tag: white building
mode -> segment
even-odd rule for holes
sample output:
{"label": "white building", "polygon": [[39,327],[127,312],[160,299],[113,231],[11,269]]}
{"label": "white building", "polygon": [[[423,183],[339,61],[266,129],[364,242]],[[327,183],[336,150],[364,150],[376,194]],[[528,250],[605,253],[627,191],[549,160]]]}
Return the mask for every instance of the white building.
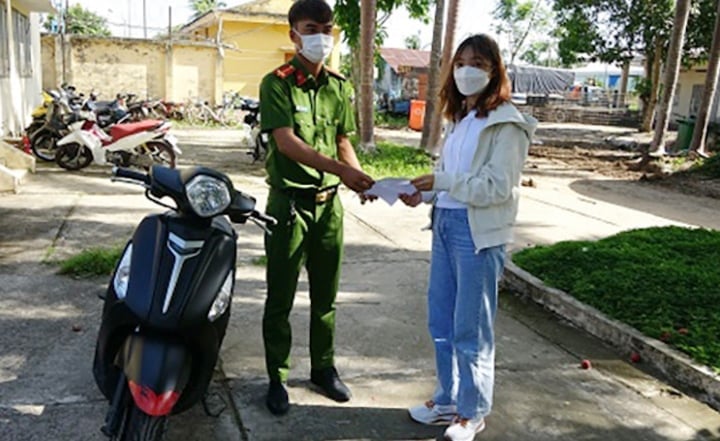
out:
{"label": "white building", "polygon": [[[575,74],[575,79],[576,83],[584,84],[595,83],[595,85],[608,90],[619,89],[622,70],[620,67],[610,64],[593,62],[581,67],[571,69]],[[642,66],[631,65],[629,73],[628,91],[634,90],[638,79],[644,77],[644,70]]]}
{"label": "white building", "polygon": [[40,52],[40,13],[55,12],[49,0],[0,0],[0,137],[20,135],[29,122],[31,110],[41,102],[42,73]]}

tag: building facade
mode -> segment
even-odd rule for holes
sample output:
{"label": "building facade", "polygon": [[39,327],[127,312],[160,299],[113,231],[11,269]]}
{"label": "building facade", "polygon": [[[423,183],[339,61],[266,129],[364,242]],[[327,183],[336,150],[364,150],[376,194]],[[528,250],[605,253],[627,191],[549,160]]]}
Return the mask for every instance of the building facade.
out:
{"label": "building facade", "polygon": [[40,50],[40,13],[54,11],[49,0],[0,0],[0,136],[19,136],[29,122],[31,110],[41,102],[42,72]]}

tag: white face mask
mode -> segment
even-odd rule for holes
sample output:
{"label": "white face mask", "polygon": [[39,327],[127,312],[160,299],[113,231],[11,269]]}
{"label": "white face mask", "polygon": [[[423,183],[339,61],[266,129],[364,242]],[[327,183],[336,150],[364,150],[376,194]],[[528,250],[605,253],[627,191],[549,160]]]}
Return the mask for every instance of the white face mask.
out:
{"label": "white face mask", "polygon": [[292,30],[301,38],[302,44],[302,48],[298,50],[298,53],[302,54],[307,60],[313,63],[322,63],[331,54],[334,47],[334,40],[332,36],[321,33],[307,35],[303,35],[294,29]]}
{"label": "white face mask", "polygon": [[483,91],[489,82],[489,75],[485,70],[470,66],[463,66],[454,69],[454,77],[459,92],[465,96],[470,96],[478,94]]}

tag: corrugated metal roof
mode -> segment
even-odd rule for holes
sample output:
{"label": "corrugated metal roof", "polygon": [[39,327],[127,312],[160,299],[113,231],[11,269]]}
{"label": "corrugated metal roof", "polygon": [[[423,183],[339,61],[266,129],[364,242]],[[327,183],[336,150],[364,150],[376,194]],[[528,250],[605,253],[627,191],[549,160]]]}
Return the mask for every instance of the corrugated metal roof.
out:
{"label": "corrugated metal roof", "polygon": [[410,68],[428,68],[430,63],[430,51],[415,50],[409,49],[385,48],[381,48],[380,53],[383,59],[397,72],[401,67]]}

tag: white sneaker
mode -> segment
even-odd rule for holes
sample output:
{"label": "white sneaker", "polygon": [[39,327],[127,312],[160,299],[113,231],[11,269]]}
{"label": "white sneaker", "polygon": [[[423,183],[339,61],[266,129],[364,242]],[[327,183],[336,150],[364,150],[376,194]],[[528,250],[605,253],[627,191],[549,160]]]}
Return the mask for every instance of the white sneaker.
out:
{"label": "white sneaker", "polygon": [[457,410],[455,405],[437,405],[431,400],[408,409],[411,418],[417,422],[428,425],[447,425],[453,420],[456,414]]}
{"label": "white sneaker", "polygon": [[482,431],[485,427],[484,418],[480,417],[475,419],[456,419],[446,430],[444,434],[445,439],[451,441],[473,441],[476,434]]}

